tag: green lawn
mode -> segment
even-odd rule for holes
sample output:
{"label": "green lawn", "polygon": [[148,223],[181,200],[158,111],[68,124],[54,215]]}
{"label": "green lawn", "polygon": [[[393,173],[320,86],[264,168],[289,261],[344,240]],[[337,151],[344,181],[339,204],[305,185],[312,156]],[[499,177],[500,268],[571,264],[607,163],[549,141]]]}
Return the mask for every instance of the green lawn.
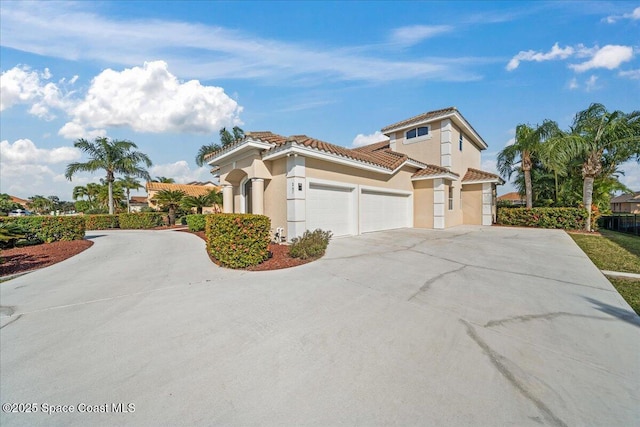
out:
{"label": "green lawn", "polygon": [[589,257],[599,269],[622,272],[636,273],[640,274],[640,237],[637,236],[604,230],[600,232],[603,236],[582,234],[569,234],[578,245]]}
{"label": "green lawn", "polygon": [[[640,274],[640,237],[611,231],[601,230],[602,236],[581,234],[569,234],[599,269]],[[631,307],[640,315],[640,280],[621,278],[608,277],[609,280]]]}

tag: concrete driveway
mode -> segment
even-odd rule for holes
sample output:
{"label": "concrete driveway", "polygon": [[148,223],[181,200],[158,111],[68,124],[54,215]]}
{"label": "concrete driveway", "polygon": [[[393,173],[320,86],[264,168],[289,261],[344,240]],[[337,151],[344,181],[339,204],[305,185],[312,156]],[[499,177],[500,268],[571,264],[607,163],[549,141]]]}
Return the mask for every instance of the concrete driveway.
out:
{"label": "concrete driveway", "polygon": [[[631,426],[640,420],[640,320],[604,277],[563,231],[459,226],[446,231],[404,229],[333,240],[324,259],[295,269],[267,272],[232,271],[216,267],[207,259],[201,239],[174,231],[122,231],[89,233],[95,246],[70,260],[0,284],[1,317],[0,388],[1,403],[23,403],[39,413],[1,413],[0,425],[403,425]],[[50,405],[69,405],[73,413],[41,414]]]}

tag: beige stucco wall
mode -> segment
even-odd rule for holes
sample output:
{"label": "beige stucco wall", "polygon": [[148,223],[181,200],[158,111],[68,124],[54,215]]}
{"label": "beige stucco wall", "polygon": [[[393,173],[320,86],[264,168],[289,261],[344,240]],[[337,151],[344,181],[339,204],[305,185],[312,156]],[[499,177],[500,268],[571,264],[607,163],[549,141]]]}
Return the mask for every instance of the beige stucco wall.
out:
{"label": "beige stucco wall", "polygon": [[440,122],[429,123],[430,129],[430,134],[426,137],[413,138],[409,140],[405,140],[405,132],[411,128],[401,131],[395,133],[396,138],[395,151],[406,154],[409,157],[422,162],[435,165],[441,165],[440,154]]}
{"label": "beige stucco wall", "polygon": [[414,227],[419,228],[433,228],[433,180],[421,180],[413,182],[414,192]]}
{"label": "beige stucco wall", "polygon": [[463,149],[461,152],[459,146],[460,128],[453,124],[452,129],[452,171],[463,177],[469,167],[470,168],[481,169],[481,150],[479,150],[477,146],[472,143],[467,134],[464,134],[463,143]]}
{"label": "beige stucco wall", "polygon": [[240,155],[236,158],[232,158],[226,159],[224,164],[220,168],[220,181],[222,185],[226,183],[234,185],[238,185],[240,180],[244,175],[238,171],[242,171],[247,177],[254,178],[270,179],[271,175],[267,166],[262,160],[258,151],[254,150],[251,152]]}
{"label": "beige stucco wall", "polygon": [[337,164],[317,159],[307,158],[305,166],[307,178],[311,178],[349,183],[354,184],[408,191],[412,191],[411,176],[416,170],[407,167],[403,168],[394,175],[389,175],[358,169],[344,165]]}
{"label": "beige stucco wall", "polygon": [[[455,226],[463,224],[463,211],[460,198],[461,185],[459,181],[451,183],[451,181],[446,181],[445,186],[445,226],[446,228]],[[449,201],[448,197],[449,193],[449,189],[452,184],[453,186],[453,209],[449,211]]]}
{"label": "beige stucco wall", "polygon": [[287,230],[287,207],[286,184],[286,158],[273,160],[265,163],[272,177],[270,180],[265,180],[264,199],[264,214],[271,219],[271,226],[274,231],[278,227],[283,227]]}
{"label": "beige stucco wall", "polygon": [[463,185],[462,197],[463,211],[464,212],[463,219],[463,224],[482,225],[482,184]]}

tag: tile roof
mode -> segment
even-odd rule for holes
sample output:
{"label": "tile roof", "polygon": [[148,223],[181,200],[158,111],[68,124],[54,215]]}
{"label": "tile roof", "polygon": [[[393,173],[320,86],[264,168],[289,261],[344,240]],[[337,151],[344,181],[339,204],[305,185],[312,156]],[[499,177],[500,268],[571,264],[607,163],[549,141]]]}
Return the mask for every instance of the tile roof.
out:
{"label": "tile roof", "polygon": [[29,204],[29,200],[22,199],[15,196],[11,196],[11,195],[9,196],[12,202],[15,203],[25,206]]}
{"label": "tile roof", "polygon": [[188,196],[199,196],[208,194],[212,190],[220,191],[220,187],[216,186],[201,186],[197,185],[177,184],[173,184],[153,182],[147,182],[146,186],[147,192],[156,191],[168,190],[173,191],[182,191]]}
{"label": "tile roof", "polygon": [[392,129],[411,125],[412,124],[417,123],[431,119],[451,113],[458,110],[454,107],[449,107],[443,109],[427,112],[401,121],[384,127],[381,129],[382,133],[383,133]]}
{"label": "tile roof", "polygon": [[458,176],[459,178],[459,174],[453,172],[446,168],[435,165],[427,164],[425,168],[419,170],[411,176],[413,178],[435,176],[444,174]]}
{"label": "tile roof", "polygon": [[205,164],[209,158],[211,158],[226,151],[229,151],[234,148],[244,143],[248,139],[252,139],[257,140],[271,144],[280,145],[284,144],[287,140],[285,137],[268,131],[254,131],[252,132],[245,132],[245,138],[239,141],[221,148],[221,149],[214,152],[210,153],[204,157]]}
{"label": "tile roof", "polygon": [[496,180],[500,182],[504,183],[504,180],[499,176],[495,174],[477,169],[472,168],[468,168],[467,172],[463,178],[462,182],[487,181],[491,181]]}
{"label": "tile roof", "polygon": [[497,200],[506,201],[506,200],[511,201],[524,201],[525,197],[521,195],[517,192],[510,192],[503,195],[497,197]]}
{"label": "tile roof", "polygon": [[639,192],[629,193],[623,194],[619,196],[615,197],[610,200],[610,203],[615,203],[636,202],[640,202],[640,190]]}
{"label": "tile roof", "polygon": [[[274,147],[266,152],[265,154],[270,152],[286,144],[295,144],[341,157],[370,164],[390,170],[394,170],[402,165],[405,161],[410,160],[418,164],[423,164],[410,158],[404,154],[389,150],[389,141],[370,145],[361,149],[352,149],[336,145],[304,135],[294,135],[286,137],[270,132],[260,131],[262,132],[246,132],[246,137],[275,145]],[[221,150],[208,156],[208,158],[227,149],[232,146],[228,146]],[[234,144],[234,146],[246,141],[246,139],[238,143]]]}
{"label": "tile roof", "polygon": [[145,196],[131,196],[130,201],[132,203],[148,204],[147,203],[147,197]]}

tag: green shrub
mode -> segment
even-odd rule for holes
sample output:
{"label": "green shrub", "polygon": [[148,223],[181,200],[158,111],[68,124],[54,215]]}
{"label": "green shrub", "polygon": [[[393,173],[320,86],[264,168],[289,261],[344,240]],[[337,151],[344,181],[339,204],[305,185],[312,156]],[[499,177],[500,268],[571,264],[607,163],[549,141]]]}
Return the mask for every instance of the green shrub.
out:
{"label": "green shrub", "polygon": [[1,218],[0,221],[13,223],[24,230],[25,240],[32,243],[37,240],[48,243],[59,241],[63,241],[80,240],[84,238],[85,232],[85,218],[78,216],[26,216],[24,217],[13,217]]}
{"label": "green shrub", "polygon": [[580,208],[534,208],[530,209],[516,208],[498,208],[497,223],[503,225],[544,228],[567,229],[583,229],[587,216],[587,211]]}
{"label": "green shrub", "polygon": [[119,228],[119,215],[100,214],[98,215],[85,215],[86,225],[86,229],[93,230],[99,230]]}
{"label": "green shrub", "polygon": [[156,212],[149,212],[147,213],[123,213],[118,215],[119,224],[119,228],[124,229],[151,229],[163,225],[163,217],[162,213]]}
{"label": "green shrub", "polygon": [[297,237],[292,239],[289,252],[290,256],[294,258],[308,259],[309,258],[317,258],[323,256],[327,248],[332,235],[331,231],[324,231],[320,229],[317,229],[312,232],[308,230],[305,231],[302,237]]}
{"label": "green shrub", "polygon": [[206,214],[192,214],[186,216],[186,223],[190,231],[194,232],[198,231],[202,231],[205,229],[206,221]]}
{"label": "green shrub", "polygon": [[270,239],[270,219],[264,215],[242,214],[217,214],[215,215],[206,215],[206,223],[205,230],[208,252],[224,266],[232,268],[244,268],[262,263],[268,256],[268,246]]}
{"label": "green shrub", "polygon": [[10,248],[14,246],[18,240],[22,239],[26,237],[26,230],[22,227],[14,222],[2,221],[4,222],[0,222],[0,248]]}

